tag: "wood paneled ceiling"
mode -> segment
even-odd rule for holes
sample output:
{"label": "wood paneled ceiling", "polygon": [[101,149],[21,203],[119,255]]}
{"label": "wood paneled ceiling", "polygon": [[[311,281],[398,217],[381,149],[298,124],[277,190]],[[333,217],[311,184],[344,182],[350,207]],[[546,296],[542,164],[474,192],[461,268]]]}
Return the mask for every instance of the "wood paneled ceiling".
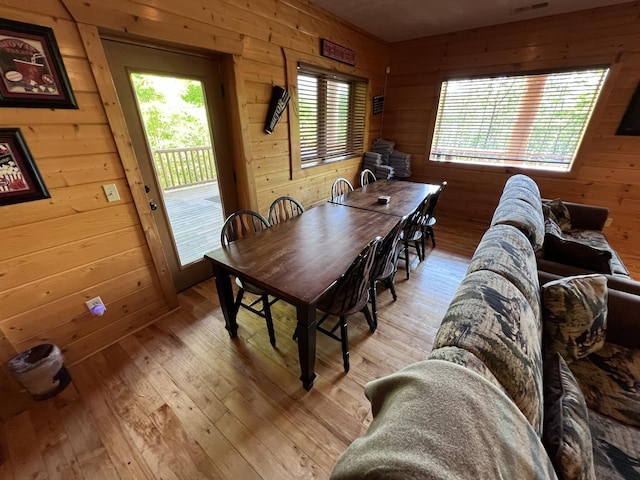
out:
{"label": "wood paneled ceiling", "polygon": [[366,0],[309,0],[313,3],[381,39],[391,43],[406,40],[444,33],[552,15],[628,2],[616,0],[482,0]]}

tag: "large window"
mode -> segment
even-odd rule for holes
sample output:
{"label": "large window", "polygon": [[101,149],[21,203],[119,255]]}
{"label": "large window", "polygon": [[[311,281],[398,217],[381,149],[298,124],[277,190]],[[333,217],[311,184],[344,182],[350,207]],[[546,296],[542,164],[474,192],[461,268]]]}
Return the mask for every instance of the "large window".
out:
{"label": "large window", "polygon": [[298,103],[300,150],[302,167],[323,162],[362,154],[364,137],[366,100],[366,81],[321,70],[314,67],[298,65]]}
{"label": "large window", "polygon": [[607,74],[608,68],[593,68],[576,71],[451,80],[442,82],[438,110],[430,156],[430,160],[488,165],[504,165],[560,171],[569,171]]}

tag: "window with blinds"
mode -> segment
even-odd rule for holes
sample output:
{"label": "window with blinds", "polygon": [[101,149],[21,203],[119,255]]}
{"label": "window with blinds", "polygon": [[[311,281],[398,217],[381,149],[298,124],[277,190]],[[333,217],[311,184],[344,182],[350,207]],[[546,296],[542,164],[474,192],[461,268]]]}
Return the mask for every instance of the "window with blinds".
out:
{"label": "window with blinds", "polygon": [[569,171],[608,72],[608,68],[593,68],[583,70],[484,78],[447,80],[442,83],[439,104],[430,155],[431,160],[436,161],[513,166],[560,171]]}
{"label": "window with blinds", "polygon": [[298,68],[298,109],[301,162],[302,166],[362,154],[364,138],[366,101],[366,81],[323,71],[315,67],[306,67],[301,64]]}

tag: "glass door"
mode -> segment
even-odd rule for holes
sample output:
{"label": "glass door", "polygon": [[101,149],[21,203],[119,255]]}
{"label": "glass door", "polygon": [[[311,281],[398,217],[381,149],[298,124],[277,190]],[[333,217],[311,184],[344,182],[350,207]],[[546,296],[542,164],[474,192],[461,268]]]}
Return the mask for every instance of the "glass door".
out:
{"label": "glass door", "polygon": [[218,62],[214,59],[177,53],[104,40],[105,48],[136,155],[145,184],[150,208],[157,225],[176,289],[180,291],[211,276],[211,266],[202,259],[205,253],[220,247],[220,231],[227,213],[237,210],[237,197],[231,162]]}

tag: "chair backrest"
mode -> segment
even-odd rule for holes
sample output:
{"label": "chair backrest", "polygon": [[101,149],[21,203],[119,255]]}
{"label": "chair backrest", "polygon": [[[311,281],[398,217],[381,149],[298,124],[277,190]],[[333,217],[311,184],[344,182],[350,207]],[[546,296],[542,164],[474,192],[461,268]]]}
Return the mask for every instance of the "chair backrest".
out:
{"label": "chair backrest", "polygon": [[279,223],[294,217],[303,213],[305,208],[294,198],[287,196],[282,196],[275,199],[270,206],[268,214],[268,222],[272,225]]}
{"label": "chair backrest", "polygon": [[375,176],[374,172],[368,169],[363,169],[360,175],[360,182],[361,186],[364,186],[377,180]]}
{"label": "chair backrest", "polygon": [[371,280],[382,279],[390,275],[395,268],[398,256],[399,250],[397,246],[399,238],[408,220],[408,215],[401,219],[385,237],[381,241],[376,252],[376,257],[370,273]]}
{"label": "chair backrest", "polygon": [[330,291],[331,297],[326,304],[322,302],[322,310],[333,315],[348,315],[360,311],[365,306],[368,301],[368,294],[370,283],[370,274],[375,258],[377,248],[382,239],[381,237],[376,237],[364,248],[352,263],[347,270],[338,280],[336,284]]}
{"label": "chair backrest", "polygon": [[256,212],[249,210],[241,210],[228,216],[223,225],[221,232],[221,244],[225,246],[238,239],[243,238],[263,229],[269,228],[269,223],[263,216]]}
{"label": "chair backrest", "polygon": [[432,194],[428,194],[421,202],[419,206],[409,215],[403,230],[403,238],[408,242],[421,237],[423,226],[428,218],[428,211],[431,205],[431,200]]}
{"label": "chair backrest", "polygon": [[436,206],[440,195],[447,185],[447,181],[443,181],[437,191],[431,195],[430,202],[429,206],[426,213],[428,218],[433,216],[434,215]]}
{"label": "chair backrest", "polygon": [[338,177],[333,183],[331,189],[331,198],[334,199],[342,195],[354,190],[354,189],[350,182],[346,178]]}

